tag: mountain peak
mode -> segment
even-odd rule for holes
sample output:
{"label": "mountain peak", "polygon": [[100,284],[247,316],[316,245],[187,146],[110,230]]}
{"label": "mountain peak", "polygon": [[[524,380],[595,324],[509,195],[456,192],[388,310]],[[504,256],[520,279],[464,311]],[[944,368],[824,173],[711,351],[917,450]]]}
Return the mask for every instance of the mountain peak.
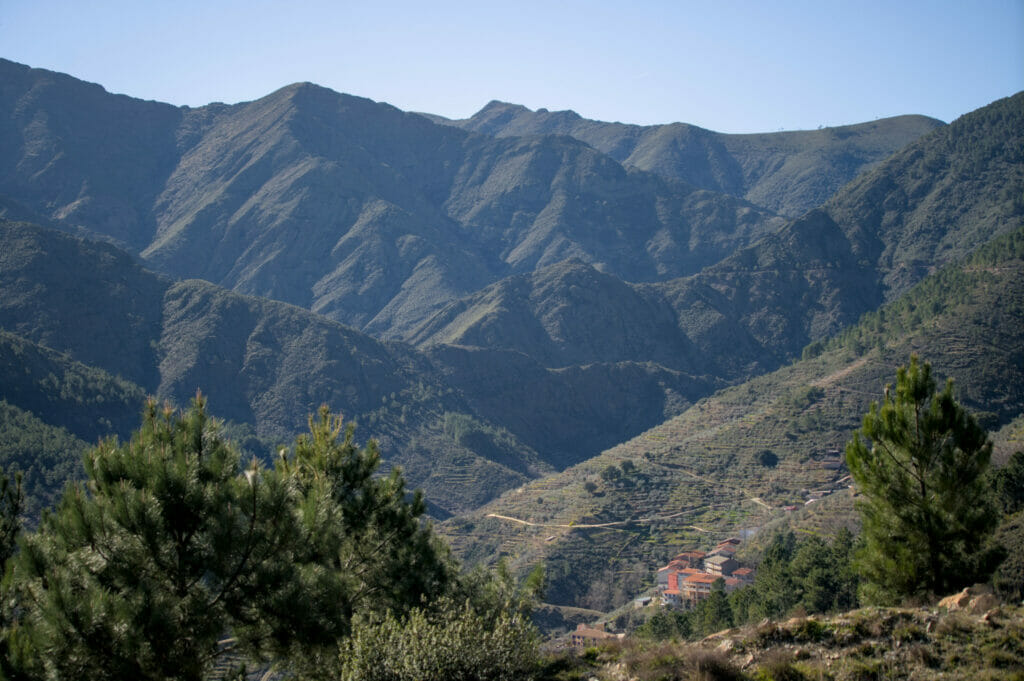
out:
{"label": "mountain peak", "polygon": [[530,110],[523,105],[500,101],[501,100],[491,100],[473,116],[473,118],[484,115],[491,115],[495,113],[508,111],[521,112],[529,112]]}

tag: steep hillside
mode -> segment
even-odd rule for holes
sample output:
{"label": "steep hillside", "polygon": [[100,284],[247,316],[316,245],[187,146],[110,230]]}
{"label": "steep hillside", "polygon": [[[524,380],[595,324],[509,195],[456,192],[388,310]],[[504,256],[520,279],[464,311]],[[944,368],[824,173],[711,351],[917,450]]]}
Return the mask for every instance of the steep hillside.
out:
{"label": "steep hillside", "polygon": [[71,227],[82,225],[138,250],[150,242],[155,228],[154,203],[164,182],[176,166],[182,141],[179,132],[189,117],[186,109],[108,93],[99,85],[79,81],[69,76],[0,60],[0,194],[14,199],[44,217]]}
{"label": "steep hillside", "polygon": [[473,346],[523,352],[549,367],[620,361],[650,361],[675,369],[693,371],[696,365],[691,344],[679,331],[673,310],[647,288],[627,283],[579,261],[567,261],[529,273],[509,278],[449,305],[410,334],[409,341],[423,348],[443,344]]}
{"label": "steep hillside", "polygon": [[821,208],[811,212],[753,246],[739,252],[693,277],[663,284],[664,294],[677,311],[682,330],[699,345],[705,329],[714,329],[715,321],[736,324],[763,349],[736,357],[744,364],[757,362],[766,367],[763,357],[793,357],[807,343],[830,335],[886,301],[893,300],[934,269],[963,256],[995,236],[1016,229],[1024,219],[1024,101],[1023,92],[966,115],[949,125],[926,135],[847,186]]}
{"label": "steep hillside", "polygon": [[[616,571],[643,571],[648,574],[682,548],[706,546],[723,537],[763,526],[784,515],[783,506],[805,504],[810,492],[841,494],[845,472],[822,464],[843,447],[868,407],[914,351],[932,363],[936,376],[955,378],[960,399],[993,430],[1024,413],[1024,234],[1019,230],[1000,238],[960,265],[949,266],[826,346],[814,349],[820,354],[706,398],[677,417],[589,461],[506,494],[477,512],[448,521],[443,527],[460,554],[473,561],[505,556],[524,568],[543,559],[550,579],[549,599],[558,604],[594,603],[598,595],[613,592],[607,585],[618,579]],[[778,458],[776,466],[760,454],[767,450]],[[608,468],[618,469],[618,475],[604,474]]]}
{"label": "steep hillside", "polygon": [[0,91],[0,147],[6,164],[0,168],[0,194],[25,209],[12,215],[36,214],[69,230],[85,229],[128,246],[155,269],[178,278],[201,278],[238,291],[293,303],[381,336],[399,337],[443,304],[509,275],[575,257],[629,280],[647,281],[691,274],[782,224],[772,213],[735,198],[626,168],[582,142],[565,136],[497,139],[461,131],[391,107],[308,84],[294,84],[251,103],[179,109],[117,96],[61,75],[0,61],[0,73],[8,86]]}
{"label": "steep hillside", "polygon": [[962,256],[995,235],[1016,227],[1024,216],[1024,165],[1021,153],[1024,124],[1024,94],[991,105],[924,136],[841,191],[832,201],[694,276],[642,286],[630,284],[577,262],[568,262],[506,279],[446,306],[407,336],[420,347],[453,344],[517,350],[550,367],[609,361],[649,361],[683,372],[735,379],[770,370],[798,354],[806,343],[826,337],[903,291],[937,266]]}
{"label": "steep hillside", "polygon": [[[19,333],[0,335],[0,368],[7,374],[0,397],[52,425],[62,426],[90,442],[106,432],[124,435],[135,427],[143,391],[184,405],[200,389],[209,397],[213,412],[266,441],[286,444],[306,428],[306,418],[323,402],[362,424],[360,438],[379,437],[389,462],[405,465],[412,485],[422,485],[435,502],[440,515],[477,506],[501,491],[550,470],[535,452],[498,427],[473,417],[474,408],[450,388],[428,360],[406,346],[384,343],[305,310],[282,303],[240,295],[201,281],[169,282],[144,269],[118,249],[25,223],[0,222],[0,328]],[[446,419],[464,413],[476,435],[461,438],[446,428]]]}
{"label": "steep hillside", "polygon": [[122,377],[152,392],[158,384],[158,359],[154,341],[158,339],[162,322],[162,296],[171,283],[145,269],[130,255],[112,246],[62,235],[34,225],[1,221],[0,226],[0,327],[58,351],[67,353],[79,361]]}
{"label": "steep hillside", "polygon": [[865,123],[807,131],[738,135],[722,134],[683,123],[643,126],[587,120],[572,111],[530,110],[522,106],[493,101],[469,119],[454,121],[432,116],[435,121],[497,137],[559,134],[573,136],[626,165],[684,181],[700,188],[734,195],[793,218],[823,203],[843,185],[920,136],[944,124],[923,116],[902,116]]}
{"label": "steep hillside", "polygon": [[425,351],[451,385],[467,398],[481,416],[508,429],[520,440],[541,453],[545,461],[560,469],[579,462],[621,441],[624,433],[639,433],[680,412],[702,396],[725,383],[709,376],[694,376],[655,364],[629,361],[599,362],[552,369],[519,352],[466,346],[440,345]]}
{"label": "steep hillside", "polygon": [[[503,280],[446,306],[407,336],[419,347],[428,350],[456,385],[525,441],[538,448],[550,445],[561,452],[554,460],[571,464],[611,444],[616,424],[629,424],[630,434],[649,427],[723,385],[773,370],[799,355],[805,345],[833,334],[928,272],[908,261],[940,263],[956,258],[1000,232],[1018,226],[1024,213],[1013,192],[1023,192],[1020,131],[1023,125],[1019,98],[998,102],[920,139],[842,192],[828,205],[810,212],[769,237],[694,276],[662,283],[631,284],[580,261],[567,261]],[[571,407],[584,392],[555,382],[549,369],[562,369],[558,383],[584,366],[592,376],[630,362],[630,371],[616,369],[622,392],[611,389],[608,406],[616,405],[619,396],[635,401],[634,409],[601,408],[600,417],[583,421]],[[896,196],[881,218],[870,197],[881,191]],[[953,204],[941,195],[959,186],[969,168],[972,193],[958,193]],[[924,157],[932,158],[933,173],[918,165]]]}
{"label": "steep hillside", "polygon": [[139,387],[104,371],[75,361],[68,356],[7,332],[0,330],[0,399],[34,415],[45,423],[65,429],[81,440],[93,443],[102,438],[115,435],[125,439],[137,426],[145,394]]}
{"label": "steep hillside", "polygon": [[[268,441],[288,441],[324,400],[385,441],[385,451],[442,504],[438,514],[464,511],[549,470],[570,465],[679,413],[718,388],[782,366],[810,342],[826,338],[946,263],[1020,224],[1023,213],[1022,94],[994,104],[921,137],[849,185],[824,206],[789,223],[745,200],[640,169],[567,134],[495,135],[468,131],[307,83],[292,85],[253,102],[182,109],[110,95],[97,86],[0,60],[0,214],[42,222],[106,245],[23,225],[0,223],[0,326],[11,333],[181,403],[201,387],[215,412]],[[787,158],[816,177],[832,176],[803,152],[867,157],[935,122],[905,119],[840,130],[747,140],[754,151],[775,144],[782,156],[761,156],[758,183],[796,178]],[[703,175],[748,183],[748,172],[722,136],[689,128],[695,149],[718,149]],[[638,165],[641,151],[657,158],[656,135],[628,153]],[[808,186],[792,179],[795,195]]]}

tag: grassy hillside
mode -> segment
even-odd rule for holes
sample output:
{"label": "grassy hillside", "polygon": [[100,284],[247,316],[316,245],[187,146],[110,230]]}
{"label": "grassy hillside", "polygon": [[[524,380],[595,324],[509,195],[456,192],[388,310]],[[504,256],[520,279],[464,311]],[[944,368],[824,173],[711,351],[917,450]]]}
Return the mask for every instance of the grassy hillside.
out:
{"label": "grassy hillside", "polygon": [[[548,567],[553,602],[570,605],[584,603],[596,583],[619,579],[622,571],[646,570],[647,574],[683,548],[703,548],[726,536],[765,526],[785,514],[784,505],[805,505],[808,491],[843,490],[845,472],[824,467],[822,462],[843,448],[867,408],[913,351],[930,361],[937,376],[955,378],[960,399],[992,429],[1009,422],[1024,411],[1024,257],[1020,230],[997,240],[961,265],[950,266],[907,293],[904,297],[812,357],[715,394],[667,422],[580,465],[509,492],[477,512],[447,522],[443,527],[459,553],[474,561],[506,556],[523,568],[542,560]],[[609,483],[603,472],[626,462],[630,472]],[[779,463],[765,466],[764,450],[773,452]]]}

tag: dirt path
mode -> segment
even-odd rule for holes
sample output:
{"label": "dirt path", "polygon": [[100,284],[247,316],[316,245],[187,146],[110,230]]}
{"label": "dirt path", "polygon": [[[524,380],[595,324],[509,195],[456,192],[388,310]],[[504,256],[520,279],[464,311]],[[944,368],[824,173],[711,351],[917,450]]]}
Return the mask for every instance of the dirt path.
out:
{"label": "dirt path", "polygon": [[[629,524],[646,523],[671,519],[693,511],[692,509],[664,516],[660,516],[602,523],[579,523],[573,524],[539,523],[494,513],[488,513],[485,517],[491,517],[533,527],[577,529],[612,528]],[[710,530],[690,525],[684,527],[708,534]]]}
{"label": "dirt path", "polygon": [[834,384],[865,365],[868,361],[867,357],[862,357],[848,366],[833,373],[825,377],[811,383],[812,386],[823,388]]}

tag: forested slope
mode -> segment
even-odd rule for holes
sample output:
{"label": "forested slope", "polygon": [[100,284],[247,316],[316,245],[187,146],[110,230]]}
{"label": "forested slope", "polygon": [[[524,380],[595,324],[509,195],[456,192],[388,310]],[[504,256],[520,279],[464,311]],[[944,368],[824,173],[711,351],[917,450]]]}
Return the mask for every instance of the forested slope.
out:
{"label": "forested slope", "polygon": [[[913,352],[930,362],[938,378],[953,377],[959,399],[993,431],[1024,412],[1024,234],[1019,229],[992,242],[960,264],[948,266],[829,343],[809,349],[811,357],[706,398],[673,419],[586,462],[506,494],[476,512],[448,521],[442,528],[461,554],[479,561],[501,555],[524,567],[542,559],[549,568],[551,602],[602,608],[617,605],[614,587],[621,584],[620,571],[648,575],[682,549],[707,547],[724,537],[761,527],[784,515],[783,506],[805,504],[807,490],[829,490],[843,495],[845,472],[821,465],[841,451],[872,400],[880,399],[884,385]],[[618,468],[618,475],[605,475],[607,468]]]}

